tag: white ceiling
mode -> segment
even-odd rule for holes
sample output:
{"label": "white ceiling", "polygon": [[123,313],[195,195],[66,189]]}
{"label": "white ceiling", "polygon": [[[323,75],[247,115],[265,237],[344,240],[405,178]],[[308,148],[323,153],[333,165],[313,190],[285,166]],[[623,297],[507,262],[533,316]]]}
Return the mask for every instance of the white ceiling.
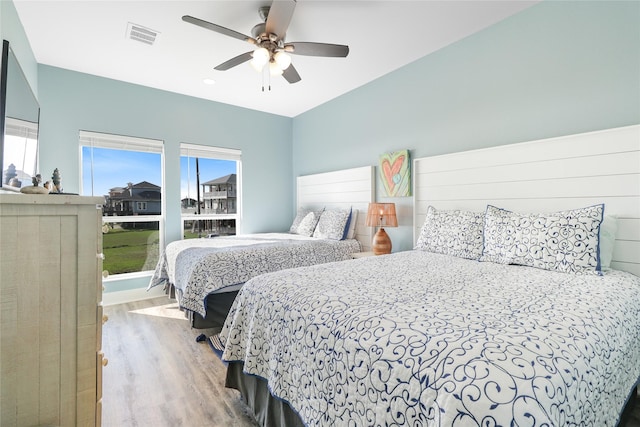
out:
{"label": "white ceiling", "polygon": [[[414,1],[348,1],[298,0],[285,41],[319,42],[350,45],[348,58],[326,58],[293,55],[293,63],[303,80],[291,85],[280,76],[271,80],[271,91],[262,92],[262,76],[245,63],[226,71],[214,71],[215,66],[252,48],[249,44],[182,21],[182,15],[190,15],[250,35],[252,26],[260,22],[258,8],[272,3],[268,0],[225,1],[115,0],[13,0],[38,63],[91,74],[289,117],[298,115],[525,9],[538,1]],[[160,32],[153,47],[125,37],[129,22]],[[204,78],[214,79],[216,83],[210,86],[203,83]]]}

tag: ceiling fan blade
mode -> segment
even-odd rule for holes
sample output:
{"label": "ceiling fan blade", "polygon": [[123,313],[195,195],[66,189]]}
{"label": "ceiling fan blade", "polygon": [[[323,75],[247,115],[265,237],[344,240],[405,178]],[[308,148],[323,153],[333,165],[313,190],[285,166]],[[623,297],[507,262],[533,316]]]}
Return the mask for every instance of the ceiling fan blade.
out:
{"label": "ceiling fan blade", "polygon": [[293,50],[289,53],[300,55],[330,57],[346,57],[349,52],[349,47],[345,45],[309,42],[294,42],[285,44],[285,51],[290,51],[286,48],[293,45]]}
{"label": "ceiling fan blade", "polygon": [[265,30],[268,34],[272,33],[277,35],[279,39],[284,39],[286,32],[291,21],[296,4],[294,0],[284,1],[275,0],[272,3],[267,17]]}
{"label": "ceiling fan blade", "polygon": [[302,79],[301,78],[297,71],[293,65],[294,64],[290,64],[283,72],[282,76],[290,83],[294,83],[298,82]]}
{"label": "ceiling fan blade", "polygon": [[254,43],[254,39],[251,37],[246,35],[224,27],[185,14],[182,18],[183,21],[196,25],[227,36],[252,43]]}
{"label": "ceiling fan blade", "polygon": [[224,71],[241,64],[252,59],[253,51],[249,51],[230,59],[227,61],[218,65],[213,69],[220,71]]}

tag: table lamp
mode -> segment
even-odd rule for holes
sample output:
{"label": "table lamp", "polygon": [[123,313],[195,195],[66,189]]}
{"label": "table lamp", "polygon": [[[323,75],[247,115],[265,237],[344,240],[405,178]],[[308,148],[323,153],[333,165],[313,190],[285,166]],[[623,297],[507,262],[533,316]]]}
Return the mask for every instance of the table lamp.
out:
{"label": "table lamp", "polygon": [[372,245],[372,249],[375,255],[391,254],[392,244],[390,239],[383,227],[397,227],[397,220],[394,203],[369,203],[366,221],[366,226],[380,227],[373,238]]}

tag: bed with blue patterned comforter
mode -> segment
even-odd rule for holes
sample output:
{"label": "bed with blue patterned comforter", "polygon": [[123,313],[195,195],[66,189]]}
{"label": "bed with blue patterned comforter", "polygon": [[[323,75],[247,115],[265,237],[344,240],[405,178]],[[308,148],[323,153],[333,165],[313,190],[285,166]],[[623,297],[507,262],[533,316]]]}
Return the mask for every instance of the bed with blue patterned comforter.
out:
{"label": "bed with blue patterned comforter", "polygon": [[627,399],[640,378],[640,278],[624,272],[610,271],[601,276],[574,275],[526,267],[474,261],[421,251],[406,252],[321,265],[263,275],[247,282],[237,297],[221,333],[224,361],[244,363],[244,372],[265,379],[273,396],[288,402],[306,426],[615,426]]}
{"label": "bed with blue patterned comforter", "polygon": [[169,284],[173,285],[178,293],[181,307],[206,317],[206,297],[213,292],[236,290],[246,281],[261,274],[285,269],[349,259],[354,252],[360,252],[360,243],[354,239],[338,240],[322,239],[287,233],[261,233],[209,238],[180,240],[170,243],[162,254],[147,288]]}

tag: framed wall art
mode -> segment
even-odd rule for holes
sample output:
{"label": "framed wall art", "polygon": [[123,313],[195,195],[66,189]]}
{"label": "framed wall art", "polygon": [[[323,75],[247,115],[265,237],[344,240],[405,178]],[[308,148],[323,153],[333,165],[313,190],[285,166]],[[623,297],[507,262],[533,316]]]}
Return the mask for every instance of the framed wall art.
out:
{"label": "framed wall art", "polygon": [[385,196],[390,197],[400,197],[411,196],[411,190],[410,185],[411,179],[410,168],[409,149],[381,154],[379,161],[379,174],[383,185]]}

